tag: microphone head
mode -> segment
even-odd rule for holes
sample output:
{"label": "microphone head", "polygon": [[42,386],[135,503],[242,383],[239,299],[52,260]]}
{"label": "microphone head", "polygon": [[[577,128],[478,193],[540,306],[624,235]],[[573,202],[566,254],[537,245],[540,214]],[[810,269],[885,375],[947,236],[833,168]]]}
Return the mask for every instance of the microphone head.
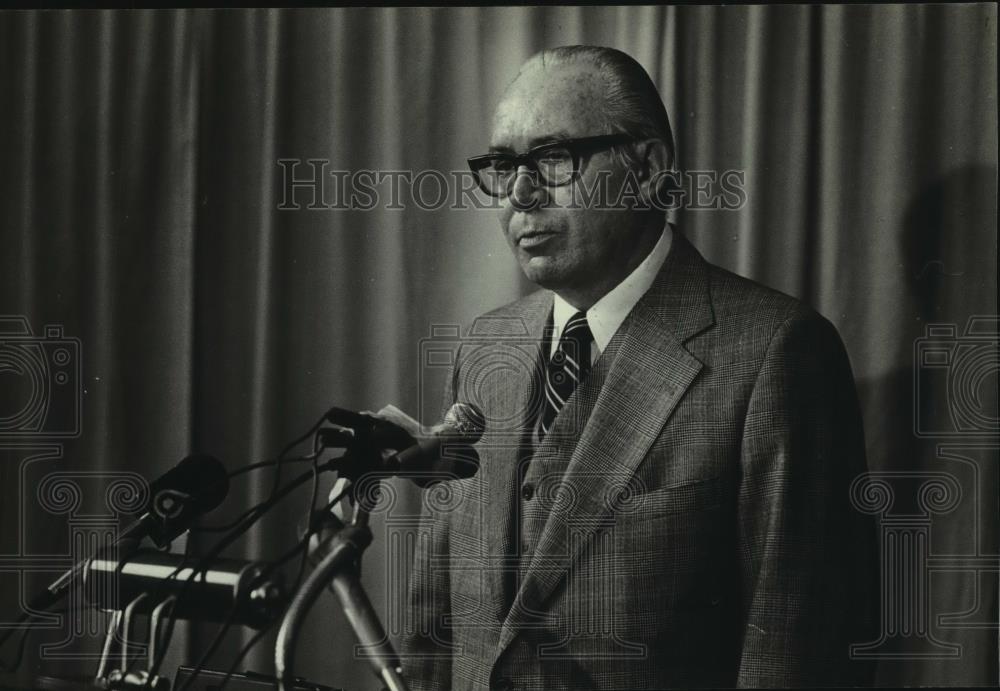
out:
{"label": "microphone head", "polygon": [[207,512],[217,507],[227,497],[229,486],[229,476],[223,464],[215,457],[205,454],[193,454],[184,458],[173,468],[156,480],[150,486],[150,503],[149,510],[162,514],[171,512],[164,499],[172,496],[186,495],[190,503],[200,512]]}
{"label": "microphone head", "polygon": [[436,434],[453,438],[454,441],[469,444],[474,444],[480,440],[485,429],[485,416],[475,405],[459,402],[453,405],[448,411]]}
{"label": "microphone head", "polygon": [[229,491],[229,476],[223,464],[216,458],[203,454],[191,454],[150,485],[150,498],[146,510],[155,526],[149,535],[157,545],[162,547],[186,530],[197,517],[212,510],[222,503]]}

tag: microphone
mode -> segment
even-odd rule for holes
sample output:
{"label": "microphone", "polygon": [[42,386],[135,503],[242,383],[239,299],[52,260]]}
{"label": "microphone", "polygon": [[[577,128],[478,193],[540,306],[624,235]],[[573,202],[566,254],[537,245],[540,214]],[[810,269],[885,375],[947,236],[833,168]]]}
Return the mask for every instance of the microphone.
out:
{"label": "microphone", "polygon": [[[401,426],[408,423],[417,424],[401,412],[390,406],[376,415],[333,408],[326,414],[327,421],[349,430],[324,430],[332,433],[320,436],[323,445],[373,451],[393,450],[397,453],[382,456],[376,461],[369,460],[351,468],[357,475],[369,472],[406,477],[422,487],[444,480],[469,478],[477,473],[480,459],[472,445],[479,441],[485,429],[485,418],[479,409],[467,403],[455,403],[449,410],[443,422],[429,430],[429,434],[414,436]],[[385,414],[400,420],[401,424],[381,416]]]}
{"label": "microphone", "polygon": [[[178,597],[171,616],[192,620],[222,622],[228,619],[232,623],[260,628],[277,616],[285,600],[285,590],[280,577],[270,575],[273,569],[265,563],[223,558],[214,560],[211,567],[200,572],[192,579],[194,568],[187,564],[183,555],[164,553],[151,550],[140,550],[120,560],[102,556],[88,559],[83,571],[83,586],[87,598],[97,609],[118,611],[144,593],[153,596],[138,604],[137,612],[147,613],[169,596]],[[187,587],[189,579],[192,587]]]}
{"label": "microphone", "polygon": [[[150,496],[145,512],[119,535],[111,547],[124,548],[118,551],[132,551],[144,537],[150,537],[158,547],[163,547],[187,529],[198,516],[213,509],[221,503],[228,492],[229,482],[228,474],[220,461],[208,455],[194,454],[185,458],[150,485]],[[28,606],[29,610],[45,611],[64,597],[75,586],[87,564],[86,560],[77,563],[31,600]]]}
{"label": "microphone", "polygon": [[[275,643],[275,666],[279,691],[292,689],[295,650],[303,619],[326,585],[332,584],[360,646],[354,650],[368,658],[374,672],[389,691],[407,691],[398,658],[359,580],[358,571],[362,554],[372,540],[367,511],[359,508],[350,525],[345,526],[335,510],[323,517],[333,534],[324,539],[321,530],[310,553],[320,561],[287,606]],[[481,439],[485,429],[485,419],[478,407],[457,402],[449,410],[442,423],[430,429],[429,435],[412,436],[404,427],[417,428],[418,423],[391,406],[383,409],[378,416],[333,408],[327,416],[328,421],[352,430],[364,441],[359,445],[346,444],[348,459],[360,445],[361,452],[348,467],[340,469],[341,481],[373,473],[406,477],[423,487],[445,480],[468,478],[478,472],[479,458],[473,445]],[[397,453],[370,453],[393,448]],[[342,495],[335,485],[334,494]]]}
{"label": "microphone", "polygon": [[188,529],[199,516],[216,508],[225,499],[229,489],[229,476],[223,464],[211,455],[194,454],[185,458],[150,485],[150,498],[143,513],[120,536],[117,542],[138,541],[147,536],[160,548],[166,547],[171,541]]}
{"label": "microphone", "polygon": [[485,429],[485,418],[479,409],[467,403],[455,403],[449,410],[443,422],[431,429],[430,436],[417,438],[415,443],[393,455],[386,461],[392,473],[408,478],[423,488],[443,480],[470,478],[475,475],[479,467],[479,457],[472,445],[479,441]]}

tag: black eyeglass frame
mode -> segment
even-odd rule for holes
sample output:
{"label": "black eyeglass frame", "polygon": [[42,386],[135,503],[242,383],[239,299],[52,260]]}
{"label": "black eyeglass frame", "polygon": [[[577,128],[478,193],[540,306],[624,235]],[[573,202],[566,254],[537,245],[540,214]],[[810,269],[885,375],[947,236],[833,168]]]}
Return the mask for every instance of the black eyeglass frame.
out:
{"label": "black eyeglass frame", "polygon": [[[638,140],[634,136],[624,133],[617,133],[552,141],[536,146],[521,154],[498,152],[471,157],[466,160],[480,188],[487,194],[494,197],[508,196],[511,189],[491,190],[483,181],[480,172],[498,159],[506,160],[514,164],[515,171],[509,180],[517,180],[517,170],[523,165],[537,173],[540,181],[548,187],[558,187],[570,184],[580,176],[581,156],[587,153]],[[558,183],[552,183],[548,181],[536,163],[536,159],[547,151],[561,148],[567,149],[572,157],[573,170],[568,180]]]}

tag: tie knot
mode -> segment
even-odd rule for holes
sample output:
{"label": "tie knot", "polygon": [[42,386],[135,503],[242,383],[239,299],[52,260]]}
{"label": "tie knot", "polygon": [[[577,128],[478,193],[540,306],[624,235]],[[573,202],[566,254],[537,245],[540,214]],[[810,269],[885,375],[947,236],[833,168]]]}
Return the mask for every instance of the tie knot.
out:
{"label": "tie knot", "polygon": [[570,367],[574,375],[589,370],[590,363],[591,345],[593,338],[586,316],[585,312],[577,312],[567,322],[562,332],[558,345],[549,364],[557,368]]}
{"label": "tie knot", "polygon": [[564,328],[561,339],[564,341],[568,339],[578,343],[584,343],[588,344],[593,339],[585,312],[580,311],[574,314],[567,322]]}
{"label": "tie knot", "polygon": [[591,367],[591,344],[593,337],[584,312],[577,312],[565,324],[557,348],[553,353],[546,368],[545,391],[545,402],[537,432],[539,441],[547,435],[558,413],[570,398],[579,383],[585,379]]}

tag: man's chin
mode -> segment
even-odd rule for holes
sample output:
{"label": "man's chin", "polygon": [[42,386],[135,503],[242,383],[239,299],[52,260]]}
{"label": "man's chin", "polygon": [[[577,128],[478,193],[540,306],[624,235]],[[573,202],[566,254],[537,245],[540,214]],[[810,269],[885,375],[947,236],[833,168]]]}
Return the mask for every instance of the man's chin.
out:
{"label": "man's chin", "polygon": [[558,264],[552,257],[544,256],[533,256],[520,263],[523,272],[527,279],[543,288],[555,290],[566,282],[565,267]]}

